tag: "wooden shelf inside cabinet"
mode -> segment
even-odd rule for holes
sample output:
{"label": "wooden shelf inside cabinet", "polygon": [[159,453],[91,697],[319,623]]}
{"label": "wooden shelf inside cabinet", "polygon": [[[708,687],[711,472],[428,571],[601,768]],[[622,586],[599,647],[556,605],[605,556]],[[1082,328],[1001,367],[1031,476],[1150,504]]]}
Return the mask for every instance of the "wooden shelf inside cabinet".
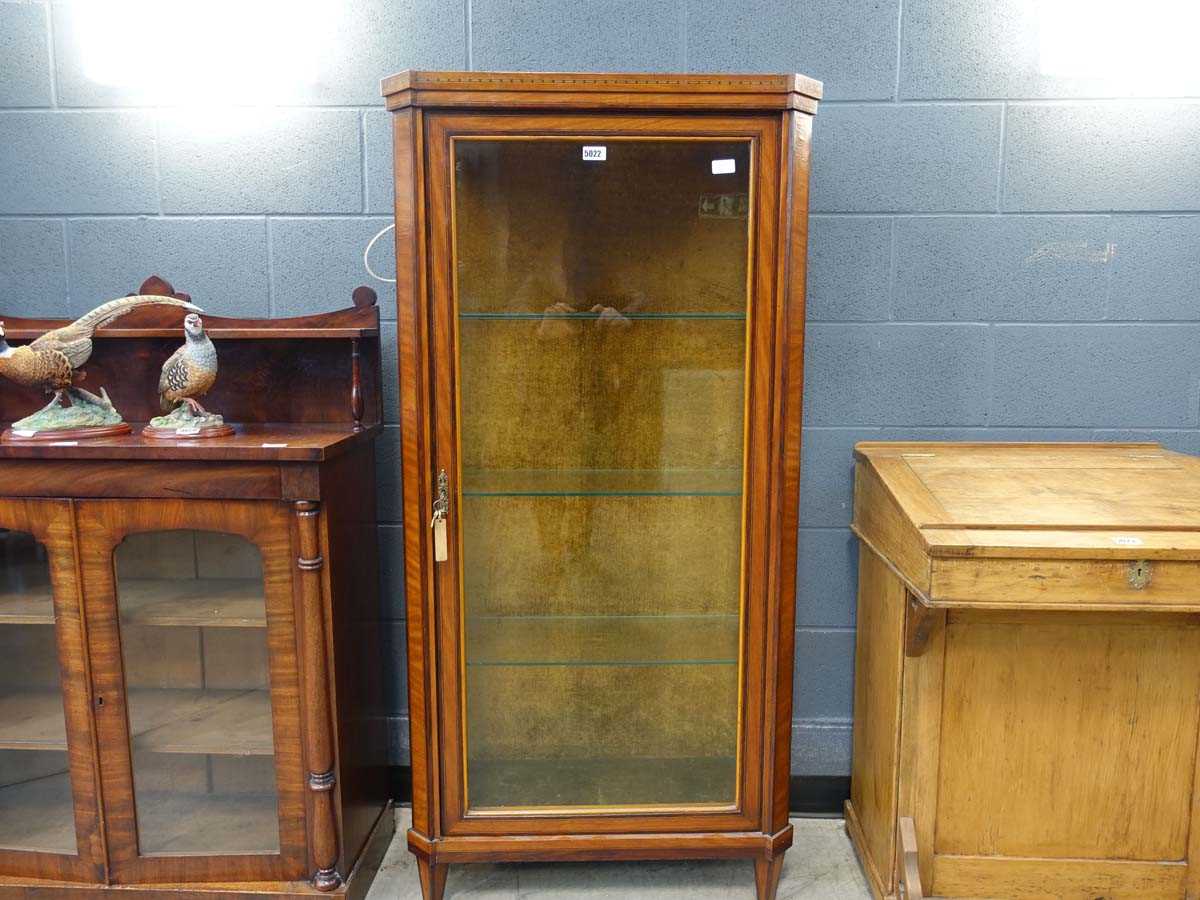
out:
{"label": "wooden shelf inside cabinet", "polygon": [[[130,690],[130,705],[135,714],[131,726],[134,751],[241,756],[272,755],[273,748],[269,694],[265,691],[159,689],[135,689]],[[61,696],[57,691],[31,690],[0,695],[0,749],[65,751],[67,747]]]}
{"label": "wooden shelf inside cabinet", "polygon": [[43,587],[36,587],[23,591],[0,594],[0,626],[30,624],[54,625],[53,598],[48,584]]}
{"label": "wooden shelf inside cabinet", "polygon": [[119,587],[123,621],[129,624],[165,626],[189,626],[211,628],[266,628],[261,579],[240,578],[155,579],[121,579]]}
{"label": "wooden shelf inside cabinet", "polygon": [[[374,440],[383,432],[380,315],[374,291],[360,286],[344,310],[276,320],[220,317],[221,298],[190,297],[155,275],[133,292],[196,302],[219,359],[219,375],[203,402],[236,430],[216,438],[147,439],[140,427],[161,413],[157,389],[163,364],[183,342],[183,308],[168,304],[142,305],[94,334],[83,388],[108,394],[133,431],[117,438],[0,441],[0,766],[0,896],[59,896],[65,884],[82,894],[163,900],[212,892],[233,900],[365,896],[394,830],[387,770],[378,571]],[[5,382],[0,394],[0,422],[13,422],[46,404],[40,393]],[[67,322],[1,316],[10,344],[19,346]]]}
{"label": "wooden shelf inside cabinet", "polygon": [[752,858],[760,900],[773,900],[790,834],[788,798],[803,350],[804,260],[811,133],[821,85],[804,76],[407,72],[384,81],[395,143],[400,454],[408,592],[407,627],[414,807],[409,846],[417,856],[425,900],[442,900],[448,863],[532,859]]}

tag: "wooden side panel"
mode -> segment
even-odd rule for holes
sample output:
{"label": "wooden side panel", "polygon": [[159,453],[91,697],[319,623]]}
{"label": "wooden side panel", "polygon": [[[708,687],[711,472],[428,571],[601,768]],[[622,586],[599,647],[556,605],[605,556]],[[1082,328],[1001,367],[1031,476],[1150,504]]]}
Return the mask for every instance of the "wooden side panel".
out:
{"label": "wooden side panel", "polygon": [[871,464],[860,459],[855,468],[854,514],[853,525],[857,534],[878,553],[885,557],[907,581],[910,586],[927,596],[930,579],[930,565],[920,533],[898,504]]}
{"label": "wooden side panel", "polygon": [[340,801],[342,836],[339,872],[350,873],[388,801],[387,739],[383,681],[376,518],[374,447],[370,443],[323,466],[321,494],[328,498],[322,505],[331,633],[332,676],[330,687],[334,701],[337,766],[336,790]]}
{"label": "wooden side panel", "polygon": [[865,864],[874,879],[889,892],[894,891],[898,768],[906,588],[878,556],[864,546],[860,551],[856,654],[851,799],[861,830]]}
{"label": "wooden side panel", "polygon": [[1200,611],[1200,562],[1164,560],[1073,560],[1039,559],[1020,560],[986,559],[975,560],[941,559],[934,561],[932,569],[931,600],[940,603],[1005,608],[1062,606],[1078,609],[1122,608],[1139,609],[1169,608],[1184,611]]}
{"label": "wooden side panel", "polygon": [[423,118],[421,112],[409,108],[393,115],[397,321],[407,621],[407,648],[413,811],[413,830],[433,839],[440,833],[437,811],[440,805],[439,790],[436,671],[434,646],[435,620],[430,568],[432,559],[428,525],[431,509],[430,363],[428,357],[428,321],[425,259],[426,247],[424,167]]}
{"label": "wooden side panel", "polygon": [[[919,655],[906,657],[903,690],[901,741],[899,762],[898,817],[912,819],[916,834],[918,862],[922,883],[927,887],[932,883],[935,840],[939,802],[938,783],[940,760],[947,616],[945,611],[937,610],[923,614],[930,617],[925,623],[928,636]],[[921,614],[920,607],[908,602],[906,614],[909,618]]]}
{"label": "wooden side panel", "polygon": [[[1200,627],[1185,617],[1164,617],[1161,625],[1116,615],[1088,619],[999,616],[993,620],[981,613],[959,620],[952,612],[946,639],[945,693],[938,806],[937,853],[962,855],[1177,861],[1187,858],[1197,734],[1200,723]],[[934,877],[935,894],[949,890]]]}
{"label": "wooden side panel", "polygon": [[1104,860],[1009,859],[992,857],[938,855],[934,861],[935,892],[938,897],[998,897],[1029,900],[1063,900],[1182,900],[1187,869],[1182,864]]}
{"label": "wooden side panel", "polygon": [[785,118],[783,159],[789,170],[785,194],[780,205],[780,313],[777,339],[781,364],[780,504],[779,561],[776,570],[780,579],[778,608],[779,632],[775,676],[773,771],[768,781],[773,791],[768,807],[767,829],[773,832],[787,825],[790,778],[791,725],[793,704],[797,535],[802,416],[806,264],[808,233],[808,195],[812,117],[792,112]]}

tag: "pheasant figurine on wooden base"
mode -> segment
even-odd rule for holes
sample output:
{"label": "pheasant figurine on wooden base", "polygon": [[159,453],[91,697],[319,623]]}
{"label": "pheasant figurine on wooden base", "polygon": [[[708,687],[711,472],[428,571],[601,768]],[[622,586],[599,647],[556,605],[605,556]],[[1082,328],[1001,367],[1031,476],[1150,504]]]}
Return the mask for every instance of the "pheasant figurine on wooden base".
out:
{"label": "pheasant figurine on wooden base", "polygon": [[152,419],[143,431],[143,435],[154,438],[180,438],[215,437],[234,433],[233,427],[224,423],[223,416],[207,411],[197,399],[207,393],[215,382],[218,371],[218,361],[215,347],[205,331],[201,317],[190,313],[184,320],[185,343],[172,354],[163,366],[158,387],[161,408],[168,414]]}
{"label": "pheasant figurine on wooden base", "polygon": [[2,323],[0,323],[0,375],[18,385],[44,389],[54,397],[43,409],[14,423],[11,435],[23,439],[102,436],[129,432],[129,428],[101,387],[100,397],[73,385],[76,375],[92,356],[94,332],[139,307],[151,305],[171,305],[197,312],[202,310],[187,301],[156,295],[133,295],[105,303],[70,324],[47,332],[26,345],[11,348],[6,341]]}

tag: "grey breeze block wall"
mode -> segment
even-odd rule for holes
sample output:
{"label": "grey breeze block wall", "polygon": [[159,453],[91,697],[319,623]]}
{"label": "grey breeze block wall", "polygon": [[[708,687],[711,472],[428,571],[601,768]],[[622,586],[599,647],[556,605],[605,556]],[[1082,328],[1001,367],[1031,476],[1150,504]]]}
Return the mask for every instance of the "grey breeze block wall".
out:
{"label": "grey breeze block wall", "polygon": [[[72,9],[68,3],[0,0],[0,312],[68,316],[133,288],[146,273],[159,272],[221,314],[275,316],[338,308],[367,277],[359,264],[363,245],[391,214],[388,117],[378,97],[378,78],[404,68],[802,72],[826,81],[827,96],[815,123],[798,607],[794,772],[841,775],[849,772],[856,548],[849,532],[853,443],[862,439],[1155,439],[1182,451],[1200,452],[1200,152],[1200,102],[1185,97],[1113,98],[1113,88],[1039,75],[1035,29],[1024,0],[413,0],[355,0],[336,35],[341,60],[299,105],[256,112],[234,127],[202,128],[191,113],[140,106],[138,98],[88,82],[82,71]],[[408,761],[394,358],[387,358],[387,432],[380,443],[378,482],[395,764]],[[394,320],[394,292],[378,284],[384,318]],[[382,344],[394,344],[395,322],[388,321]],[[376,265],[389,267],[386,245]]]}

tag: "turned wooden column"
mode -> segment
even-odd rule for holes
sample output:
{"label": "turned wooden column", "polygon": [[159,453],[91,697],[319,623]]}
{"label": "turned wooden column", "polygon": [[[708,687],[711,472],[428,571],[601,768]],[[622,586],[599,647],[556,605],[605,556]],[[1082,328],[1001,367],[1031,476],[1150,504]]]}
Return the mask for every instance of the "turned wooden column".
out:
{"label": "turned wooden column", "polygon": [[313,817],[310,827],[312,854],[317,868],[312,880],[317,890],[330,891],[341,885],[342,879],[336,868],[338,859],[338,837],[336,812],[332,793],[336,782],[334,759],[321,570],[325,564],[320,552],[320,539],[318,526],[319,504],[312,501],[297,501],[294,505],[298,523],[300,577],[302,608],[302,663],[307,696],[304,703],[307,738],[306,757],[308,766],[307,783],[312,796]]}

